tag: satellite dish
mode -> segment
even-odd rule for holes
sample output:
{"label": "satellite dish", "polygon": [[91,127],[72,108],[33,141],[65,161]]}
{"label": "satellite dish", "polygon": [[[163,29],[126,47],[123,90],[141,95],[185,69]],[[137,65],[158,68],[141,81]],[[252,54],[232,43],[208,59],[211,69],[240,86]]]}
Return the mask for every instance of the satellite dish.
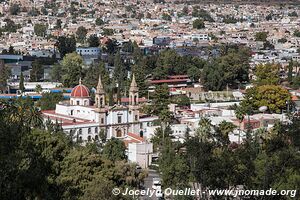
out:
{"label": "satellite dish", "polygon": [[264,112],[269,109],[268,108],[267,106],[262,106],[260,107],[259,108],[260,113],[261,112]]}

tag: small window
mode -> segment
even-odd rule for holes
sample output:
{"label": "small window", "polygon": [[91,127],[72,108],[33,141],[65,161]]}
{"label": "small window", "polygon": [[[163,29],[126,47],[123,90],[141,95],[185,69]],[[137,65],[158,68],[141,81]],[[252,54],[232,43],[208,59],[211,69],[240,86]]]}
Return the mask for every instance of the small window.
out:
{"label": "small window", "polygon": [[76,104],[79,105],[80,103],[80,101],[76,101]]}
{"label": "small window", "polygon": [[91,134],[91,128],[88,128],[88,134]]}
{"label": "small window", "polygon": [[90,134],[87,139],[88,139],[89,142],[92,140]]}
{"label": "small window", "polygon": [[95,136],[95,141],[98,141],[99,139],[98,135]]}
{"label": "small window", "polygon": [[99,133],[98,132],[98,127],[95,127],[95,134]]}
{"label": "small window", "polygon": [[104,118],[101,118],[101,124],[104,124]]}
{"label": "small window", "polygon": [[71,115],[73,115],[73,110],[71,110]]}
{"label": "small window", "polygon": [[138,115],[135,115],[135,121],[139,120],[138,119]]}
{"label": "small window", "polygon": [[82,142],[82,136],[79,137],[79,142]]}
{"label": "small window", "polygon": [[79,135],[83,134],[82,133],[82,129],[80,127],[79,131]]}
{"label": "small window", "polygon": [[118,123],[122,123],[122,116],[118,116]]}

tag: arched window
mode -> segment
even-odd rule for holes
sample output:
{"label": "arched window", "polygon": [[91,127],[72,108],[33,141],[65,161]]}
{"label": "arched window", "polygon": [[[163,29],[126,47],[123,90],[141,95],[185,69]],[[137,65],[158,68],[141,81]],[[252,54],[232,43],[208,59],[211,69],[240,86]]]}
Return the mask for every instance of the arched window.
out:
{"label": "arched window", "polygon": [[104,106],[103,105],[103,98],[101,96],[100,101],[100,107]]}
{"label": "arched window", "polygon": [[92,140],[90,134],[87,139],[88,139],[88,143],[89,142]]}
{"label": "arched window", "polygon": [[135,94],[134,99],[134,105],[138,104],[137,103],[137,96]]}
{"label": "arched window", "polygon": [[95,137],[95,141],[98,141],[99,140],[99,136],[97,134]]}
{"label": "arched window", "polygon": [[122,137],[122,132],[120,129],[118,130],[117,131],[116,137]]}

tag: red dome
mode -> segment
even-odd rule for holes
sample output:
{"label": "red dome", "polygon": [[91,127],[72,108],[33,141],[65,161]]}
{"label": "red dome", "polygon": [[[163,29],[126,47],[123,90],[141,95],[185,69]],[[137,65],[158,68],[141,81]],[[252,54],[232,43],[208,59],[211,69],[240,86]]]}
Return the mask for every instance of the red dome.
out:
{"label": "red dome", "polygon": [[89,97],[89,90],[86,86],[79,84],[81,85],[78,85],[72,89],[71,96],[72,97]]}

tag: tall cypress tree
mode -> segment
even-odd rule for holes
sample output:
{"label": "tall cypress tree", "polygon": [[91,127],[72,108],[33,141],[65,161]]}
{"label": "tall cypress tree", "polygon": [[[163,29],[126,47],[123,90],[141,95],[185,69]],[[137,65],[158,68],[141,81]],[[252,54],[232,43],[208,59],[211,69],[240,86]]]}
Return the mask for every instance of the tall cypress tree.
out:
{"label": "tall cypress tree", "polygon": [[19,91],[20,89],[22,93],[25,91],[24,80],[23,72],[21,72],[19,86]]}

